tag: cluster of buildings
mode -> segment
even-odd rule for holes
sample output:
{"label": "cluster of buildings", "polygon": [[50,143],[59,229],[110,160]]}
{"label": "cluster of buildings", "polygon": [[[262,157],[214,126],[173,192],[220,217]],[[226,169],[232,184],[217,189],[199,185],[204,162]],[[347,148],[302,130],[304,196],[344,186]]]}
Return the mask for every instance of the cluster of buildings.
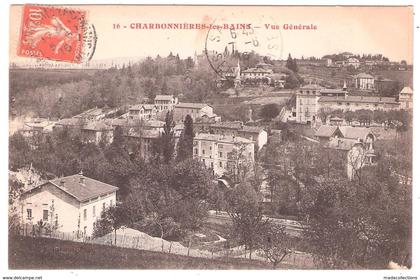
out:
{"label": "cluster of buildings", "polygon": [[296,92],[296,123],[314,124],[318,121],[319,122],[318,112],[323,109],[332,110],[355,111],[363,109],[370,110],[380,110],[385,111],[405,109],[406,110],[412,109],[413,103],[413,91],[408,87],[403,88],[400,93],[398,98],[389,97],[358,95],[349,95],[345,83],[342,89],[327,89],[315,84],[310,84],[300,87]]}
{"label": "cluster of buildings", "polygon": [[[183,122],[188,114],[193,119],[195,132],[194,145],[194,157],[200,160],[218,176],[222,176],[227,170],[228,165],[226,163],[230,154],[239,148],[253,152],[244,154],[244,160],[253,162],[255,154],[267,143],[268,135],[266,130],[262,127],[245,125],[238,121],[222,121],[220,117],[214,114],[212,106],[202,103],[179,103],[177,98],[171,95],[157,95],[153,104],[140,104],[128,107],[128,111],[117,117],[113,117],[118,110],[105,108],[100,109],[96,108],[89,110],[71,118],[62,119],[57,121],[43,120],[33,120],[26,122],[24,128],[21,132],[32,144],[35,149],[37,144],[34,140],[55,131],[65,130],[72,134],[78,135],[83,143],[98,144],[108,144],[113,143],[116,129],[120,127],[129,152],[133,156],[138,156],[144,160],[149,160],[152,155],[152,144],[157,141],[164,131],[165,122],[163,121],[167,112],[172,112],[174,123],[173,128],[176,146],[184,128]],[[212,154],[203,147],[213,147],[214,154]],[[217,148],[221,151],[216,153]]]}
{"label": "cluster of buildings", "polygon": [[366,166],[375,164],[376,154],[375,156],[374,144],[377,138],[374,132],[371,128],[361,127],[343,126],[321,125],[315,133],[315,137],[325,149],[337,151],[340,154],[342,154],[345,161],[345,167],[347,175],[350,180],[354,179],[357,172]]}
{"label": "cluster of buildings", "polygon": [[[114,134],[117,127],[121,128],[129,154],[139,154],[146,161],[150,159],[152,151],[152,144],[163,134],[165,122],[156,118],[159,114],[169,111],[173,113],[175,124],[173,128],[176,144],[184,128],[183,121],[186,115],[190,115],[194,121],[195,136],[193,140],[193,157],[204,164],[207,168],[211,169],[216,178],[221,178],[226,172],[234,170],[241,165],[253,165],[257,154],[268,141],[268,133],[263,127],[249,126],[237,121],[223,121],[213,113],[213,109],[209,104],[193,103],[181,103],[171,96],[156,96],[155,104],[144,104],[132,106],[120,117],[110,118],[109,109],[92,109],[70,118],[57,121],[39,120],[25,123],[26,128],[21,131],[22,135],[29,138],[39,135],[44,135],[64,128],[70,133],[75,133],[79,134],[83,142],[95,144],[114,141]],[[78,238],[88,237],[92,235],[95,223],[104,210],[116,204],[116,193],[118,188],[85,176],[80,173],[75,175],[50,180],[23,193],[20,200],[20,214],[22,222],[26,229],[38,226],[40,222],[54,226],[58,231],[72,234]]]}

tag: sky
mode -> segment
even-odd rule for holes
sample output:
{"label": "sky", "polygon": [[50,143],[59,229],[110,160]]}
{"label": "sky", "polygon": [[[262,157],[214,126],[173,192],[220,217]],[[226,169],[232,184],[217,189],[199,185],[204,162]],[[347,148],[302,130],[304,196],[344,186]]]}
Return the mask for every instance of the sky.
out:
{"label": "sky", "polygon": [[[183,57],[193,56],[195,51],[200,52],[207,46],[208,49],[223,50],[233,40],[229,30],[216,31],[191,29],[187,30],[155,29],[131,29],[129,25],[139,23],[244,23],[256,27],[252,35],[239,32],[235,43],[240,52],[253,50],[264,55],[268,54],[278,59],[285,59],[290,52],[293,57],[309,56],[322,57],[323,55],[347,51],[357,54],[369,53],[374,54],[381,53],[393,61],[405,60],[412,64],[413,54],[413,11],[411,7],[374,7],[314,6],[308,7],[286,6],[139,6],[83,5],[70,7],[87,11],[89,23],[94,24],[98,38],[93,61],[125,57],[165,56],[172,52]],[[21,22],[22,6],[11,6],[10,15],[10,43],[9,50],[10,62],[30,62],[34,59],[17,57],[17,50]],[[283,30],[284,24],[317,26],[317,30]],[[266,24],[278,26],[279,30],[267,29]],[[249,40],[258,40],[257,47],[248,44]],[[208,40],[220,35],[219,42]],[[120,24],[120,29],[113,28],[115,24]]]}

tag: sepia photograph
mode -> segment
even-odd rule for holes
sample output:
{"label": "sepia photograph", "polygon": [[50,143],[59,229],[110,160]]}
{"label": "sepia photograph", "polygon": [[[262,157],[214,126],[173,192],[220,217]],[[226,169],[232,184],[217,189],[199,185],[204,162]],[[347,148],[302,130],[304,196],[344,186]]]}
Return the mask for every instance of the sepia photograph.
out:
{"label": "sepia photograph", "polygon": [[[413,256],[413,64],[414,6],[256,6],[187,5],[74,5],[58,4],[9,4],[8,117],[8,153],[8,207],[2,207],[8,218],[8,231],[1,234],[8,242],[8,272],[34,270],[38,271],[49,270],[144,270],[385,270],[378,279],[393,279],[392,274],[418,279],[411,270],[417,261]],[[392,268],[405,273],[390,274]]]}

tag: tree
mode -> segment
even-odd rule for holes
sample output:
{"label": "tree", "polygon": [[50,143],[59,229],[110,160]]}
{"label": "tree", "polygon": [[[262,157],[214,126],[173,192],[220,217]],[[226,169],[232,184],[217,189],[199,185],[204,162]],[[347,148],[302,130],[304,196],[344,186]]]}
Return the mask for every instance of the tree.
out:
{"label": "tree", "polygon": [[272,264],[274,269],[283,261],[285,257],[293,253],[293,243],[290,236],[285,232],[285,226],[277,225],[271,222],[267,224],[261,236],[260,242],[260,246],[264,254],[267,258]]}
{"label": "tree", "polygon": [[267,104],[262,107],[259,114],[263,119],[268,121],[274,118],[279,114],[280,110],[279,106],[278,105],[274,103],[269,103],[271,104]]}
{"label": "tree", "polygon": [[152,147],[153,153],[157,161],[163,160],[164,163],[167,164],[172,160],[175,148],[174,135],[174,131],[173,129],[175,125],[173,119],[173,111],[167,111],[165,118],[165,123],[163,128],[164,130],[161,136],[154,143]]}
{"label": "tree", "polygon": [[143,88],[144,86],[146,96],[148,97],[149,101],[153,103],[156,96],[156,90],[154,81],[152,79],[148,78],[144,83]]}
{"label": "tree", "polygon": [[260,200],[257,193],[253,187],[245,183],[238,185],[227,193],[227,211],[232,220],[232,235],[237,240],[240,245],[245,245],[245,248],[249,250],[249,257],[251,260],[252,251],[258,247],[259,238],[265,226],[268,222],[268,219],[264,218],[262,212],[262,207],[259,202]]}
{"label": "tree", "polygon": [[117,230],[124,226],[128,220],[127,213],[123,207],[117,205],[117,206],[110,207],[106,209],[102,213],[100,218],[94,224],[93,237],[100,237],[112,232],[114,232],[114,245],[116,245],[117,239]]}
{"label": "tree", "polygon": [[290,53],[289,53],[286,63],[286,67],[291,70],[295,73],[297,73],[298,72],[296,59],[293,59]]}
{"label": "tree", "polygon": [[173,218],[171,217],[167,217],[159,215],[160,214],[156,212],[152,212],[147,216],[146,217],[144,221],[144,227],[149,228],[149,232],[154,230],[154,228],[157,228],[159,233],[159,237],[161,238],[161,247],[162,253],[164,250],[164,238],[165,238],[171,235],[179,228],[179,224],[175,222]]}
{"label": "tree", "polygon": [[193,143],[194,133],[193,124],[193,120],[190,115],[185,116],[184,124],[184,128],[181,134],[177,147],[177,162],[182,161],[187,159],[191,159],[193,156]]}

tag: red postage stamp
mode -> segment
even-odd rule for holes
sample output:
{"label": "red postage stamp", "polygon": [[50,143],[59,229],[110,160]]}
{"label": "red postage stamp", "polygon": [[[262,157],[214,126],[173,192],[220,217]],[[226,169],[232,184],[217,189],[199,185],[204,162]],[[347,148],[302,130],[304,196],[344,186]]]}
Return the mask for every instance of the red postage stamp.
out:
{"label": "red postage stamp", "polygon": [[76,63],[81,63],[83,51],[83,44],[86,21],[86,12],[67,8],[51,6],[24,5],[23,12],[20,39],[18,47],[18,55],[25,57],[42,58],[52,60]]}

